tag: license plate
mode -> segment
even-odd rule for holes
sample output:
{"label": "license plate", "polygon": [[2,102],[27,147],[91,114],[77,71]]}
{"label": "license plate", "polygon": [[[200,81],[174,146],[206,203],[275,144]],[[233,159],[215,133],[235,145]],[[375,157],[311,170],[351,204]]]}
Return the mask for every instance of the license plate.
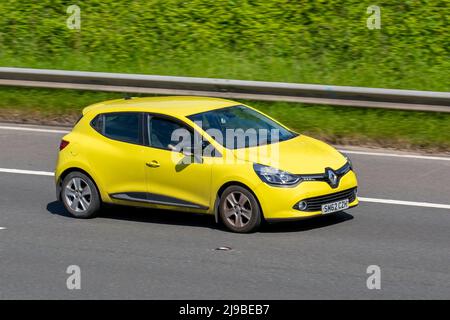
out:
{"label": "license plate", "polygon": [[331,203],[325,204],[321,206],[322,212],[322,213],[326,214],[330,213],[344,210],[348,208],[349,206],[349,201],[350,200],[347,199],[343,200]]}

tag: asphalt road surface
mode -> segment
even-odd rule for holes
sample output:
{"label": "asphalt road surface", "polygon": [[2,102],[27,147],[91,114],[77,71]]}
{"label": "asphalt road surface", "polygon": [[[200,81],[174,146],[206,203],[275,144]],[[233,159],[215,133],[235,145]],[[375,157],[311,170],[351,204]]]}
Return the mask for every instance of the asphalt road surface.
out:
{"label": "asphalt road surface", "polygon": [[[357,207],[346,212],[305,221],[268,225],[255,234],[234,234],[217,227],[210,216],[114,206],[95,219],[81,220],[69,217],[60,203],[55,201],[53,177],[46,172],[53,172],[58,147],[62,132],[46,132],[44,127],[30,127],[34,131],[14,130],[3,127],[18,127],[11,124],[0,124],[0,299],[292,299],[450,299],[450,157],[423,158],[392,151],[373,151],[352,149],[351,157],[360,179],[360,195],[364,201]],[[69,290],[66,285],[69,265],[78,265],[81,271],[81,290]],[[381,289],[368,290],[366,283],[370,264],[379,266],[381,273]],[[214,250],[222,246],[232,247],[230,251]]]}

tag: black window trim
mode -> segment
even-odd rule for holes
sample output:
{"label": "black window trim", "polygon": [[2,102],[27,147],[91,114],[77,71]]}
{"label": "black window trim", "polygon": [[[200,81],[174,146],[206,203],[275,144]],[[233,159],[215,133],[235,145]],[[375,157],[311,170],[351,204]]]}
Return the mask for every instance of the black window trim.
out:
{"label": "black window trim", "polygon": [[[90,125],[93,130],[109,140],[136,145],[142,146],[146,146],[145,143],[145,136],[144,132],[145,124],[145,112],[137,111],[116,111],[112,112],[106,112],[97,114],[90,122]],[[130,114],[131,113],[140,115],[141,119],[138,130],[140,134],[140,138],[138,143],[129,141],[126,141],[118,139],[113,138],[109,136],[105,135],[105,119],[104,121],[105,115],[124,114],[122,113],[126,113]],[[98,131],[93,124],[94,121],[100,117],[102,117],[102,126],[101,131]]]}
{"label": "black window trim", "polygon": [[74,124],[73,127],[74,127],[79,123],[82,118],[83,118],[84,114],[81,114],[77,119]]}

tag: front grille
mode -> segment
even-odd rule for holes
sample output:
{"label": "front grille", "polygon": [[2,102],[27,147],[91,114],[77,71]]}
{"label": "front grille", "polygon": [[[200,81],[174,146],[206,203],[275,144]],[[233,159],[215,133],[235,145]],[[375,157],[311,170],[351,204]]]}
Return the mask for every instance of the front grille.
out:
{"label": "front grille", "polygon": [[[302,201],[306,203],[306,208],[302,209],[301,211],[311,212],[316,211],[321,211],[321,205],[342,200],[348,199],[350,204],[352,202],[356,199],[356,188],[357,187],[338,192],[321,196],[304,199]],[[298,210],[298,203],[293,207]]]}
{"label": "front grille", "polygon": [[[340,179],[346,174],[353,169],[348,161],[345,165],[338,169],[333,171],[331,168],[326,168],[324,173],[310,174],[301,174],[297,175],[301,180],[302,181],[323,181],[328,183],[332,188],[336,188],[339,184]],[[337,178],[336,183],[332,184],[327,175],[327,170],[332,170],[337,176]]]}

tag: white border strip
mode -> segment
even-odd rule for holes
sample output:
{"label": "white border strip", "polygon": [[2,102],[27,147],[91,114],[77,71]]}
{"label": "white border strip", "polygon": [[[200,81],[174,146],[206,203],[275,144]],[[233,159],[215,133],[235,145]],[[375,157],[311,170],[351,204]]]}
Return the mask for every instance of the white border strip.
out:
{"label": "white border strip", "polygon": [[17,126],[19,127],[7,126],[0,126],[0,129],[10,130],[23,131],[37,132],[50,133],[60,133],[65,134],[71,132],[69,131],[64,130],[48,129],[42,129],[27,127],[23,127]]}
{"label": "white border strip", "polygon": [[402,205],[411,206],[426,207],[433,208],[446,209],[450,209],[450,205],[446,204],[440,204],[424,202],[420,202],[406,201],[398,200],[384,199],[372,198],[358,197],[358,199],[362,202],[367,202],[378,203],[389,204]]}
{"label": "white border strip", "polygon": [[355,151],[349,150],[338,150],[344,153],[351,154],[378,156],[392,157],[407,158],[419,159],[428,160],[435,160],[446,161],[450,161],[450,157],[446,157],[426,156],[419,155],[399,154],[373,152]]}
{"label": "white border strip", "polygon": [[34,175],[47,176],[54,176],[54,173],[52,172],[40,171],[28,170],[10,169],[4,168],[0,168],[0,172],[18,174]]}

